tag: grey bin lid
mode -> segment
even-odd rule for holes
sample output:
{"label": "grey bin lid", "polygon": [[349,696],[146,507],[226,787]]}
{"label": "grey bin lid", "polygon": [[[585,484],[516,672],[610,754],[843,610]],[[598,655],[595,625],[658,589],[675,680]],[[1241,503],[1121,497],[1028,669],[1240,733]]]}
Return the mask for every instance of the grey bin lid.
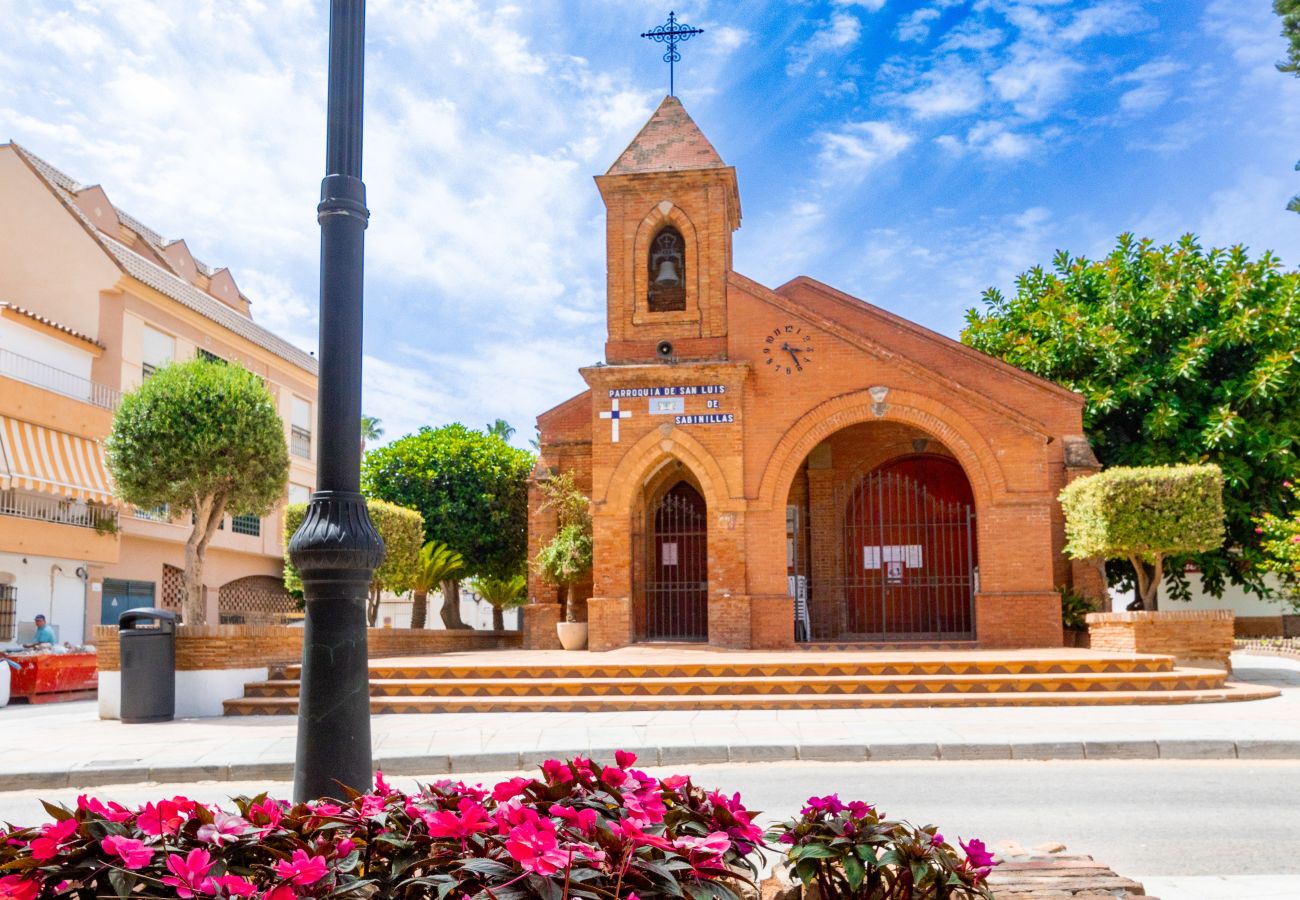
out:
{"label": "grey bin lid", "polygon": [[156,608],[137,608],[124,611],[119,618],[119,630],[123,632],[135,631],[166,632],[174,632],[176,623],[176,614],[170,611]]}

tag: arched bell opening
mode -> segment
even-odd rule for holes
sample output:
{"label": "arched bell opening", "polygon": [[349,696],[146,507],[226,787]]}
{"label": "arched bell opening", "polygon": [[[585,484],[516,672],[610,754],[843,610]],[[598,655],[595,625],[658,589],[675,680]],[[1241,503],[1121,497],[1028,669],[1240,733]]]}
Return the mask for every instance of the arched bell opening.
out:
{"label": "arched bell opening", "polygon": [[683,311],[686,307],[686,244],[678,229],[670,225],[660,229],[650,243],[648,258],[648,277],[649,288],[647,302],[648,311],[653,313]]}
{"label": "arched bell opening", "polygon": [[684,466],[674,461],[652,477],[646,489],[643,524],[633,543],[634,567],[638,575],[635,630],[638,640],[650,642],[708,642],[708,564],[707,505],[698,482]]}
{"label": "arched bell opening", "polygon": [[832,435],[809,454],[791,486],[787,507],[787,569],[790,592],[795,598],[796,640],[831,642],[894,642],[970,640],[974,638],[974,597],[978,589],[978,554],[974,492],[965,471],[950,449],[924,431],[900,422],[855,424]]}

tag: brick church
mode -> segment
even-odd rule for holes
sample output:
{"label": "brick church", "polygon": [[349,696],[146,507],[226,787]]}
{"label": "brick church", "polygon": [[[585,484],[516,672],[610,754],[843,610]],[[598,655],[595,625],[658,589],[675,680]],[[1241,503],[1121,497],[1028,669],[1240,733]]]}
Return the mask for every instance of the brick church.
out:
{"label": "brick church", "polygon": [[[580,371],[589,389],[541,415],[537,479],[571,471],[592,500],[595,563],[592,581],[574,592],[589,624],[589,647],[597,651],[642,642],[698,642],[726,648],[793,648],[801,645],[961,643],[993,648],[1058,646],[1063,642],[1058,585],[1096,591],[1096,569],[1066,560],[1059,492],[1069,480],[1098,468],[1082,432],[1082,397],[805,276],[771,289],[733,270],[732,239],[742,220],[737,178],[675,97],[669,95],[606,174],[595,179],[607,209],[608,328],[604,363]],[[525,614],[526,646],[554,646],[557,591],[531,574]],[[554,534],[556,525],[535,483],[530,491],[530,558]]]}

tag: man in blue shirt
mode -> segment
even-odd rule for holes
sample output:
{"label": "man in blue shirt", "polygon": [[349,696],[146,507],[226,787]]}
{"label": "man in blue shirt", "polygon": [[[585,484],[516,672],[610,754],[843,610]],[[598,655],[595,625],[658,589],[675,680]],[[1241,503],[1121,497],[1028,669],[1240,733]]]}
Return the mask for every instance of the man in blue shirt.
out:
{"label": "man in blue shirt", "polygon": [[37,614],[34,619],[36,629],[33,641],[35,643],[45,643],[53,645],[57,642],[57,638],[53,630],[47,625],[46,618],[43,614]]}

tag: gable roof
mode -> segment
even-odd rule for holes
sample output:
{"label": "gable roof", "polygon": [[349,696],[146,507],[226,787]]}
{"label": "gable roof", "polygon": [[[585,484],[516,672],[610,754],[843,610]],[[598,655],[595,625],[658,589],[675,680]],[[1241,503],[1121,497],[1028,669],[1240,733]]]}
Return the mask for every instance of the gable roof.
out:
{"label": "gable roof", "polygon": [[[41,179],[98,243],[123,273],[167,296],[248,341],[313,374],[318,372],[318,360],[192,284],[172,271],[122,243],[116,235],[110,235],[101,230],[81,211],[76,202],[76,195],[87,188],[17,143],[10,141],[9,145]],[[116,216],[161,259],[166,258],[163,252],[169,242],[159,234],[115,206]],[[195,265],[205,276],[212,277],[218,270],[195,258]]]}
{"label": "gable roof", "polygon": [[676,97],[669,95],[662,102],[633,140],[605,174],[613,175],[727,167],[711,143],[703,134]]}

